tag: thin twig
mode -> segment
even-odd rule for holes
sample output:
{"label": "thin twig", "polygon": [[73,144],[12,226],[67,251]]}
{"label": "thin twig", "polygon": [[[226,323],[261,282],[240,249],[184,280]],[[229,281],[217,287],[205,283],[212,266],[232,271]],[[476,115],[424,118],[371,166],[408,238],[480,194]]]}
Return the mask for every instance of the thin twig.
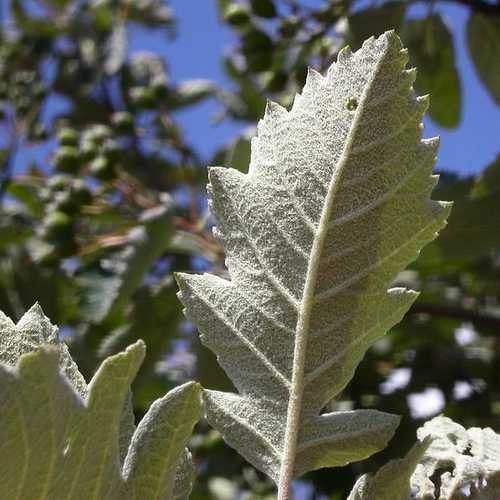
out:
{"label": "thin twig", "polygon": [[410,314],[427,314],[431,316],[445,317],[469,322],[479,329],[486,329],[499,336],[500,336],[500,316],[496,316],[491,314],[475,310],[471,310],[458,307],[421,303],[416,303],[410,310]]}
{"label": "thin twig", "polygon": [[491,15],[500,15],[500,1],[495,4],[491,3],[481,0],[442,0],[440,1],[453,2],[458,3],[466,6],[475,11]]}
{"label": "thin twig", "polygon": [[5,194],[8,188],[14,174],[15,162],[17,154],[19,148],[19,144],[20,140],[16,135],[13,139],[9,148],[9,152],[2,167],[0,177],[0,207],[1,205]]}

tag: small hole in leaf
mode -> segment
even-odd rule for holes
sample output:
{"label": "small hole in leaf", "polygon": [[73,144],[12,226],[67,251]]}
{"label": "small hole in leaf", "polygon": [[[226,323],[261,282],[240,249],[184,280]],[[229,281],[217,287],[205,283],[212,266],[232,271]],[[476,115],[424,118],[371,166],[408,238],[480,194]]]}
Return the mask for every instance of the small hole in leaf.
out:
{"label": "small hole in leaf", "polygon": [[443,475],[448,472],[448,473],[453,474],[454,470],[454,465],[451,461],[450,463],[444,463],[439,467],[437,468],[429,479],[433,483],[434,487],[434,498],[441,498],[441,494],[442,478]]}
{"label": "small hole in leaf", "polygon": [[356,98],[349,98],[346,103],[346,107],[349,111],[353,111],[357,109],[358,105],[358,102]]}
{"label": "small hole in leaf", "polygon": [[471,445],[470,442],[464,450],[463,450],[462,454],[468,456],[473,456],[473,455],[471,451]]}

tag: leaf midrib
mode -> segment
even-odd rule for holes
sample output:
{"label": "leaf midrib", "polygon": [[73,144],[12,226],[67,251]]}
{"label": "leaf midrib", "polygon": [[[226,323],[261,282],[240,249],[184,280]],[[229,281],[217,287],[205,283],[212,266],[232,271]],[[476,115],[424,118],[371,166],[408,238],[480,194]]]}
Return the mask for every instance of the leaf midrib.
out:
{"label": "leaf midrib", "polygon": [[314,238],[307,270],[303,294],[298,310],[298,316],[295,334],[295,343],[293,360],[292,381],[286,423],[283,454],[278,485],[278,500],[288,500],[290,485],[294,471],[297,448],[304,383],[305,360],[307,351],[308,336],[310,332],[310,318],[314,303],[314,294],[324,243],[329,230],[329,221],[336,196],[340,183],[338,182],[348,161],[363,113],[367,97],[380,67],[385,58],[385,48],[370,77],[364,89],[341,156],[332,176],[316,233]]}

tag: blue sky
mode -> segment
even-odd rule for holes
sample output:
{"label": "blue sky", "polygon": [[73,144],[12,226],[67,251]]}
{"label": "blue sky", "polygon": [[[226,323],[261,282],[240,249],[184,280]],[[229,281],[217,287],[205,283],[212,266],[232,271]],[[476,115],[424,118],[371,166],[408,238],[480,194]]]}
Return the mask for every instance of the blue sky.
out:
{"label": "blue sky", "polygon": [[[451,130],[441,129],[427,119],[425,123],[425,136],[441,135],[441,145],[437,166],[464,174],[477,173],[493,160],[500,151],[500,111],[477,78],[468,56],[464,38],[466,21],[469,10],[465,7],[447,3],[436,7],[443,15],[454,34],[457,63],[462,82],[462,121],[459,127]],[[227,88],[231,85],[221,69],[221,54],[236,41],[232,34],[217,18],[214,0],[171,0],[170,3],[178,19],[178,38],[167,45],[163,35],[146,35],[138,32],[133,33],[130,39],[131,49],[144,49],[156,51],[161,47],[161,51],[168,61],[172,78],[177,81],[193,78],[208,78]],[[216,148],[233,137],[248,125],[226,121],[213,126],[211,120],[219,105],[213,101],[179,113],[178,118],[184,129],[189,142],[197,147],[207,161]],[[411,7],[409,16],[421,17],[425,12],[423,6]],[[307,0],[312,6],[319,3],[314,0]]]}
{"label": "blue sky", "polygon": [[[424,135],[428,137],[439,135],[441,139],[437,168],[455,171],[463,175],[477,173],[493,161],[500,152],[500,107],[496,105],[479,80],[468,56],[465,41],[465,25],[470,9],[452,3],[438,2],[434,9],[440,11],[453,32],[457,64],[462,84],[462,120],[459,128],[448,130],[439,128],[430,120],[426,118]],[[178,21],[178,36],[174,41],[168,41],[163,31],[142,30],[132,26],[129,35],[129,51],[148,50],[161,54],[168,62],[171,78],[175,81],[197,78],[211,79],[226,89],[232,84],[225,76],[221,66],[222,56],[237,41],[231,31],[217,19],[215,0],[170,0],[169,4],[173,9]],[[212,119],[221,106],[214,100],[210,100],[177,113],[177,117],[185,132],[188,142],[195,146],[207,163],[216,149],[233,138],[249,125],[227,120],[215,125]],[[53,141],[42,146],[24,149],[17,158],[16,169],[21,168],[31,160],[48,160],[56,145]],[[57,96],[46,108],[48,115],[58,114],[65,106],[64,101]],[[422,17],[428,10],[422,3],[410,7],[409,16]],[[318,5],[321,0],[301,0],[311,5]]]}

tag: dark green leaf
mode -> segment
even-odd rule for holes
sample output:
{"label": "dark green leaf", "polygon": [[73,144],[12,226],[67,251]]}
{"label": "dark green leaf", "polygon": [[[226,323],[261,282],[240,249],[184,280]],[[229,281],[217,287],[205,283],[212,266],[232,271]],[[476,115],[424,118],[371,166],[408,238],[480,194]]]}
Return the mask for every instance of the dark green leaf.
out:
{"label": "dark green leaf", "polygon": [[[45,311],[58,323],[64,324],[75,315],[77,302],[76,285],[66,274],[58,269],[48,268],[36,263],[23,247],[18,247],[15,252],[11,252],[9,256],[1,261],[3,280],[0,285],[6,294],[0,293],[0,309],[4,311],[10,316],[19,318],[21,314],[33,304],[38,301]],[[38,242],[34,241],[32,247],[36,246]]]}
{"label": "dark green leaf", "polygon": [[429,113],[431,117],[438,125],[448,128],[456,127],[459,123],[461,118],[461,91],[459,78],[455,64],[455,55],[452,34],[438,13],[424,19],[408,21],[403,28],[402,36],[409,50],[411,64],[419,68],[415,86],[418,92],[431,94]]}
{"label": "dark green leaf", "polygon": [[243,173],[247,173],[250,161],[251,146],[251,142],[249,138],[244,136],[241,136],[233,143],[228,152],[225,165],[231,165],[231,167],[236,169]]}
{"label": "dark green leaf", "polygon": [[470,195],[472,199],[479,199],[493,195],[498,195],[500,191],[500,155],[498,155],[495,161],[490,165],[479,175],[475,181],[472,189]]}
{"label": "dark green leaf", "polygon": [[33,234],[33,230],[19,214],[8,215],[4,214],[0,221],[0,249],[4,249],[14,245],[18,245],[23,243]]}
{"label": "dark green leaf", "polygon": [[275,6],[272,0],[251,0],[251,6],[254,13],[258,16],[265,18],[273,18],[277,15],[277,11]]}
{"label": "dark green leaf", "polygon": [[104,276],[93,271],[83,273],[79,276],[78,280],[82,289],[82,302],[81,306],[90,321],[98,323],[107,316],[116,313],[120,313],[132,294],[141,284],[146,274],[151,268],[154,263],[162,254],[166,250],[172,234],[171,216],[173,205],[164,205],[146,212],[143,217],[143,225],[137,227],[129,232],[129,243],[123,251],[113,259],[112,265],[114,272],[110,275]]}
{"label": "dark green leaf", "polygon": [[447,267],[460,267],[463,263],[473,261],[491,254],[500,248],[500,198],[499,194],[500,186],[500,161],[498,157],[484,172],[475,183],[472,178],[450,180],[444,188],[436,191],[436,195],[454,202],[454,207],[447,225],[440,238],[423,250],[419,265],[424,267],[432,264],[442,271]]}
{"label": "dark green leaf", "polygon": [[250,18],[248,11],[243,5],[237,4],[228,4],[223,10],[223,16],[225,21],[229,24],[236,27],[240,27],[245,25],[249,22]]}
{"label": "dark green leaf", "polygon": [[243,46],[242,47],[242,51],[246,56],[251,55],[257,52],[263,52],[271,50],[273,44],[272,40],[267,33],[254,27],[247,30],[242,39]]}
{"label": "dark green leaf", "polygon": [[349,31],[349,42],[355,50],[359,48],[364,40],[372,36],[377,36],[388,30],[395,29],[399,29],[404,18],[406,7],[405,3],[398,1],[391,1],[378,6],[355,12],[348,17]]}
{"label": "dark green leaf", "polygon": [[469,53],[478,74],[481,80],[490,93],[495,102],[500,105],[500,16],[490,16],[477,12],[473,12],[469,17],[467,23],[467,38]]}
{"label": "dark green leaf", "polygon": [[[181,317],[181,311],[176,298],[177,289],[171,279],[153,287],[144,287],[138,291],[133,308],[127,316],[127,325],[114,331],[104,339],[98,354],[103,358],[119,352],[139,339],[143,339],[148,346],[144,361],[134,383],[134,396],[144,401],[142,395],[145,386],[149,384],[150,378],[154,376],[157,362],[163,358],[169,349],[171,341],[178,329],[178,323]],[[156,394],[149,394],[149,400],[147,406],[155,399],[162,395]]]}
{"label": "dark green leaf", "polygon": [[259,119],[264,111],[266,103],[266,99],[250,79],[242,79],[239,83],[239,92],[236,94],[225,93],[221,95],[221,98],[226,105],[230,115],[235,118],[252,122]]}

